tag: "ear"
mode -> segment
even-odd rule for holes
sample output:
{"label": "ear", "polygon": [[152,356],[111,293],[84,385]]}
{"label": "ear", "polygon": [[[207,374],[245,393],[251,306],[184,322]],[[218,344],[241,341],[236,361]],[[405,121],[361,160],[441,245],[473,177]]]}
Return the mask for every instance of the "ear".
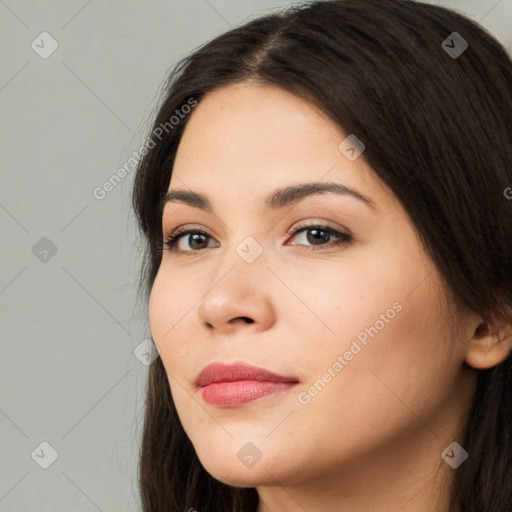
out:
{"label": "ear", "polygon": [[476,369],[488,369],[497,365],[504,361],[512,351],[512,324],[495,316],[493,316],[490,320],[486,321],[480,317],[480,321],[474,330],[468,345],[465,360],[467,364]]}

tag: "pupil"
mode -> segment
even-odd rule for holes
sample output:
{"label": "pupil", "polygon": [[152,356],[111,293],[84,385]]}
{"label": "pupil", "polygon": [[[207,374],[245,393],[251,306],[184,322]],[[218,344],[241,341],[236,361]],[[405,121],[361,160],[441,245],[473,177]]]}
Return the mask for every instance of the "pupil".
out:
{"label": "pupil", "polygon": [[330,236],[328,232],[324,230],[314,229],[309,230],[310,233],[324,233],[324,236],[316,237],[312,237],[311,240],[308,234],[308,242],[313,243],[315,243],[319,241],[323,241],[328,242],[329,236]]}
{"label": "pupil", "polygon": [[[194,247],[194,243],[197,241],[196,237],[200,237],[204,238],[204,235],[197,233],[193,234],[192,235],[190,243],[191,247],[197,249],[197,247]],[[201,244],[201,241],[199,241],[199,244]],[[203,242],[204,244],[204,241]]]}

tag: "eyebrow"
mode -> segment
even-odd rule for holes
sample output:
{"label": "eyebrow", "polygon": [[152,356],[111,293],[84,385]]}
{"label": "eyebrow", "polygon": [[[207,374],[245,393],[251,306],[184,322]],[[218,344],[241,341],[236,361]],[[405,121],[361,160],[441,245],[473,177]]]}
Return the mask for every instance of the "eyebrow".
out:
{"label": "eyebrow", "polygon": [[[377,210],[375,203],[368,197],[358,191],[344,185],[337,183],[324,182],[324,183],[315,182],[292,185],[277,189],[265,198],[264,204],[266,208],[275,210],[284,208],[286,206],[296,204],[305,198],[313,195],[317,195],[325,193],[331,193],[339,195],[347,195],[355,198],[362,202],[375,211]],[[183,203],[196,208],[213,213],[213,209],[207,197],[201,194],[186,190],[176,189],[167,192],[160,204],[160,210],[162,213],[166,204],[173,202]]]}

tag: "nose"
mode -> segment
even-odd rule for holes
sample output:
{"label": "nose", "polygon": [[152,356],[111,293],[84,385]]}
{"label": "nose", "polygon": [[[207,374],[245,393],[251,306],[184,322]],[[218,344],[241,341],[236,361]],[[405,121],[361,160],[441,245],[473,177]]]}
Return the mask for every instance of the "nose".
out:
{"label": "nose", "polygon": [[262,332],[272,326],[275,321],[275,310],[272,291],[272,274],[264,264],[247,263],[241,260],[236,262],[226,273],[209,285],[209,290],[201,299],[198,309],[199,320],[207,329],[225,333],[230,333],[249,328],[253,332]]}

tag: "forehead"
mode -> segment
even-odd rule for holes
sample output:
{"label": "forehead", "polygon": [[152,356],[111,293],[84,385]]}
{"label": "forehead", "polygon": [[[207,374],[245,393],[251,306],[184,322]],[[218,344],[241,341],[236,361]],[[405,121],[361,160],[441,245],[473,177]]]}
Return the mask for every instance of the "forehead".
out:
{"label": "forehead", "polygon": [[[186,146],[190,136],[201,137],[201,145],[222,148],[225,155],[225,146],[237,142],[247,151],[252,147],[259,150],[263,145],[270,151],[278,147],[285,149],[301,140],[310,140],[317,143],[319,138],[331,138],[334,143],[345,136],[339,127],[312,103],[275,86],[243,82],[226,86],[206,94],[192,113],[185,130],[180,146]],[[294,147],[295,151],[307,149]],[[232,146],[233,154],[237,147]]]}
{"label": "forehead", "polygon": [[264,197],[271,190],[299,182],[324,181],[335,182],[358,189],[364,196],[390,194],[361,156],[352,162],[340,151],[339,146],[348,136],[343,130],[314,104],[278,87],[244,82],[223,87],[207,94],[190,115],[176,155],[169,189],[188,188],[222,195],[237,194]]}

